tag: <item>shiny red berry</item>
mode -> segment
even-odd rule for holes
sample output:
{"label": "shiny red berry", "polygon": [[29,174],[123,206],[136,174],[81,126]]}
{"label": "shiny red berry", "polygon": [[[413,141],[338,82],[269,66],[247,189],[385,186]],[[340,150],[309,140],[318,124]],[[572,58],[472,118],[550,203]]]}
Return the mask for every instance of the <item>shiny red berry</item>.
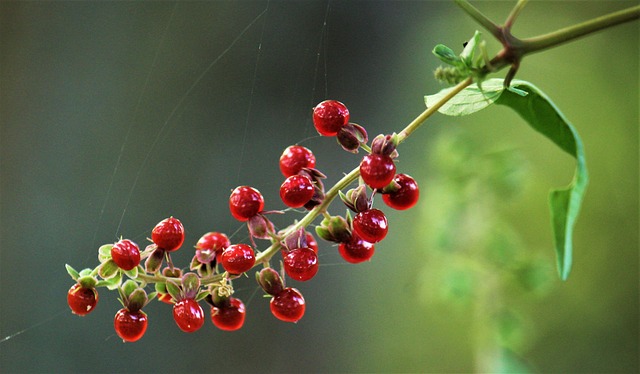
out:
{"label": "shiny red berry", "polygon": [[294,145],[286,148],[280,157],[279,166],[282,173],[285,177],[288,177],[299,173],[304,168],[314,168],[316,163],[316,159],[311,150],[299,145]]}
{"label": "shiny red berry", "polygon": [[307,232],[306,232],[305,236],[306,234],[307,247],[312,249],[313,251],[317,253],[318,251],[318,245],[317,241],[313,235],[311,233]]}
{"label": "shiny red berry", "polygon": [[373,189],[376,189],[385,187],[392,181],[395,174],[396,168],[392,158],[388,156],[379,154],[368,154],[362,160],[359,167],[361,176],[366,184]]}
{"label": "shiny red berry", "polygon": [[146,331],[148,323],[147,314],[141,311],[131,312],[127,308],[122,308],[116,313],[114,320],[114,327],[118,336],[126,342],[134,342],[142,338]]}
{"label": "shiny red berry", "polygon": [[176,323],[181,330],[188,333],[195,332],[203,326],[204,322],[204,313],[202,307],[193,299],[185,299],[175,302],[173,309],[173,316]]}
{"label": "shiny red berry", "polygon": [[318,258],[316,252],[309,248],[296,248],[286,253],[283,260],[285,272],[289,277],[298,281],[306,281],[314,277],[318,270]]}
{"label": "shiny red berry", "polygon": [[301,293],[296,289],[287,287],[280,293],[272,298],[270,305],[271,313],[277,318],[286,322],[296,322],[303,317],[305,310],[305,301]]}
{"label": "shiny red berry", "polygon": [[203,235],[198,241],[196,245],[196,250],[199,251],[215,252],[218,262],[222,253],[224,249],[230,245],[230,241],[228,237],[224,233],[214,232],[210,232]]}
{"label": "shiny red berry", "polygon": [[327,100],[318,104],[313,111],[313,122],[316,129],[319,134],[325,136],[335,136],[343,126],[345,126],[349,121],[349,112],[346,106],[341,102],[334,100]]}
{"label": "shiny red berry", "polygon": [[246,313],[245,306],[241,300],[236,298],[231,297],[229,300],[229,305],[222,307],[213,306],[211,309],[211,319],[214,325],[220,329],[226,331],[234,331],[240,329],[243,325]]}
{"label": "shiny red berry", "polygon": [[294,208],[300,208],[310,201],[314,194],[314,187],[311,181],[308,177],[301,175],[294,175],[287,178],[281,186],[280,189],[280,196],[285,205]]}
{"label": "shiny red berry", "polygon": [[353,219],[353,229],[358,236],[369,243],[376,243],[382,240],[387,235],[388,229],[388,225],[386,217],[384,213],[377,209],[368,209],[370,210],[363,211],[357,214]]}
{"label": "shiny red berry", "polygon": [[74,314],[81,316],[86,315],[93,311],[99,299],[97,290],[94,288],[85,288],[76,282],[68,291],[67,300],[69,306]]}
{"label": "shiny red berry", "polygon": [[113,260],[118,266],[120,268],[127,271],[132,269],[136,267],[140,262],[140,253],[138,245],[128,239],[124,239],[119,241],[114,244],[111,250],[111,256]]}
{"label": "shiny red berry", "polygon": [[401,210],[405,210],[411,208],[418,202],[419,196],[419,188],[417,183],[411,176],[404,174],[398,174],[394,177],[393,181],[398,184],[399,188],[395,191],[381,195],[385,204],[394,209]]}
{"label": "shiny red berry", "polygon": [[243,244],[236,244],[228,247],[224,250],[221,256],[221,263],[225,270],[232,274],[241,274],[251,269],[255,263],[255,254],[253,249],[249,245]]}
{"label": "shiny red berry", "polygon": [[152,241],[160,248],[168,252],[174,251],[180,248],[184,241],[185,235],[185,231],[181,222],[177,218],[170,217],[159,222],[152,231]]}
{"label": "shiny red berry", "polygon": [[248,186],[239,186],[232,191],[229,200],[230,211],[233,217],[242,222],[247,221],[263,210],[264,206],[264,198],[258,190]]}
{"label": "shiny red berry", "polygon": [[358,263],[370,260],[370,259],[374,254],[375,248],[373,244],[366,241],[354,234],[348,242],[344,242],[339,245],[339,252],[342,257],[348,262],[353,263]]}

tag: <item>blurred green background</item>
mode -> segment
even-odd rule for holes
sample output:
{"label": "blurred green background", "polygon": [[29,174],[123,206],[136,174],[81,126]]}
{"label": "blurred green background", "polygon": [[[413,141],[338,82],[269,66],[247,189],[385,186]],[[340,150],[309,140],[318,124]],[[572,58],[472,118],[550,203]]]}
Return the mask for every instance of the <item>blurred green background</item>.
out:
{"label": "blurred green background", "polygon": [[[636,21],[528,58],[517,75],[544,90],[576,126],[585,144],[591,181],[576,229],[574,268],[567,283],[556,276],[547,202],[548,190],[570,182],[574,161],[533,130],[506,107],[493,107],[464,119],[436,116],[401,147],[398,169],[414,176],[422,188],[422,203],[408,212],[387,211],[392,230],[369,264],[346,265],[332,245],[321,245],[321,268],[314,281],[294,284],[306,295],[307,315],[296,325],[276,321],[250,278],[236,283],[237,294],[247,303],[248,318],[241,332],[223,333],[208,323],[193,335],[178,331],[167,305],[155,302],[145,308],[151,321],[145,337],[136,344],[123,344],[113,332],[112,318],[119,307],[115,294],[102,289],[96,311],[82,319],[69,313],[64,294],[72,284],[63,267],[66,262],[77,268],[96,266],[96,248],[124,236],[143,244],[156,222],[171,215],[181,219],[187,230],[186,244],[173,260],[186,266],[199,235],[214,229],[232,234],[241,226],[228,215],[228,192],[240,183],[255,186],[265,195],[268,209],[280,209],[278,157],[287,145],[299,142],[313,150],[329,185],[358,164],[358,157],[340,151],[333,140],[316,137],[310,121],[310,107],[328,97],[347,103],[353,121],[365,126],[371,135],[399,130],[424,109],[423,96],[442,89],[431,76],[439,61],[429,53],[438,42],[458,49],[479,27],[451,2],[412,1],[302,1],[76,2],[4,1],[0,3],[0,117],[1,153],[0,298],[0,372],[465,372],[480,371],[595,372],[639,372],[638,141],[639,26]],[[633,1],[531,1],[518,20],[513,32],[525,38],[637,4]],[[515,2],[474,2],[491,17],[501,22]],[[281,226],[297,217],[292,213],[276,219]],[[344,212],[336,203],[332,213]]]}

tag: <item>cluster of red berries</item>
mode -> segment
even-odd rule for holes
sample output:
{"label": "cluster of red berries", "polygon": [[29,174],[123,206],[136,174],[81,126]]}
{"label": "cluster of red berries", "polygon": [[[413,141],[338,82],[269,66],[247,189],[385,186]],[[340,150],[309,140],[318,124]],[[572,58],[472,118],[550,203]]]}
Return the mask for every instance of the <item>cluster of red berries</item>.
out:
{"label": "cluster of red berries", "polygon": [[[361,181],[358,186],[343,193],[339,188],[345,188],[354,180],[346,180],[337,190],[342,201],[356,215],[332,216],[327,213],[328,204],[337,196],[325,191],[322,181],[325,177],[316,167],[316,158],[310,150],[300,145],[288,146],[281,155],[279,165],[285,179],[280,188],[280,196],[284,204],[291,208],[304,208],[309,211],[305,219],[278,231],[267,216],[274,211],[264,211],[264,198],[258,190],[249,186],[240,186],[234,189],[229,198],[230,213],[235,219],[248,225],[250,243],[232,244],[225,233],[208,232],[198,240],[188,273],[174,266],[170,255],[182,246],[185,236],[184,227],[178,219],[172,217],[162,220],[152,229],[151,242],[142,252],[133,241],[126,239],[99,247],[98,254],[100,264],[94,269],[85,269],[78,272],[67,264],[67,270],[76,283],[68,290],[67,301],[73,313],[83,316],[93,311],[98,301],[97,286],[118,291],[123,308],[118,311],[114,319],[115,332],[125,341],[132,342],[140,339],[146,331],[148,319],[142,308],[154,298],[173,305],[174,321],[183,332],[195,332],[204,325],[205,314],[200,304],[203,300],[210,306],[212,323],[221,330],[232,331],[242,328],[246,312],[244,303],[233,295],[232,282],[260,263],[265,267],[255,275],[257,282],[271,298],[270,308],[274,317],[287,322],[297,322],[305,313],[305,301],[299,290],[285,285],[285,277],[301,282],[311,280],[318,272],[318,244],[315,237],[304,228],[319,215],[325,216],[315,233],[321,238],[338,244],[339,255],[352,264],[370,260],[374,252],[374,244],[384,239],[388,231],[387,218],[382,211],[372,207],[375,194],[382,194],[383,201],[391,208],[402,210],[415,206],[419,196],[419,189],[414,179],[404,174],[396,174],[394,159],[397,155],[397,135],[379,135],[367,147],[367,133],[363,127],[349,122],[349,112],[344,104],[332,99],[316,105],[313,112],[313,124],[320,135],[335,136],[343,149],[356,154],[360,148],[367,151],[359,166]],[[278,272],[269,266],[271,258],[279,251],[283,268]],[[270,247],[256,254],[256,239],[270,240]],[[147,294],[145,286],[155,284],[155,291]],[[367,188],[372,191],[368,197]]]}

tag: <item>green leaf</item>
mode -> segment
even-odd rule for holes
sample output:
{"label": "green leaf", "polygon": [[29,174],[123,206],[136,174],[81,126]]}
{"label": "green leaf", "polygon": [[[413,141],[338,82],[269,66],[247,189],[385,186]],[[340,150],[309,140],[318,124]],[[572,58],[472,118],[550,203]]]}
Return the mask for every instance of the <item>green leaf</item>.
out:
{"label": "green leaf", "polygon": [[66,270],[73,280],[77,280],[79,278],[79,274],[74,268],[67,264],[65,264]]}
{"label": "green leaf", "polygon": [[[485,108],[494,103],[500,96],[504,89],[503,84],[503,80],[499,79],[491,79],[483,82],[481,89],[476,83],[467,87],[441,107],[438,111],[446,115],[453,116],[460,116],[472,114]],[[451,91],[454,88],[446,88],[435,94],[431,95],[425,96],[425,102],[428,107],[432,107]]]}
{"label": "green leaf", "polygon": [[446,46],[441,44],[437,44],[434,48],[432,52],[437,57],[444,62],[451,65],[457,66],[461,64],[461,60],[459,56],[455,54],[453,50]]}
{"label": "green leaf", "polygon": [[536,87],[530,83],[524,81],[514,80],[511,85],[515,89],[527,92],[527,96],[521,96],[511,90],[505,90],[496,102],[496,104],[509,106],[528,122],[531,127],[548,138],[563,150],[575,158],[577,163],[574,177],[571,183],[564,188],[552,190],[550,194],[550,203],[558,268],[561,279],[566,280],[570,272],[572,263],[572,235],[574,227],[588,182],[588,175],[582,142],[576,130],[550,99]]}

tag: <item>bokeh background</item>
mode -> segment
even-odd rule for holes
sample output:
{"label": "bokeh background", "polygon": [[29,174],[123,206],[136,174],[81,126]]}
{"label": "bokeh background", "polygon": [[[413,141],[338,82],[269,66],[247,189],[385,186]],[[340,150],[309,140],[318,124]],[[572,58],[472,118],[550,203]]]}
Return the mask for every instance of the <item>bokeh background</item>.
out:
{"label": "bokeh background", "polygon": [[[208,230],[233,233],[241,226],[228,215],[227,200],[231,188],[241,184],[253,185],[265,195],[268,209],[280,209],[278,157],[286,146],[298,142],[314,150],[329,185],[358,164],[358,157],[341,151],[332,139],[316,137],[310,121],[310,108],[325,98],[339,99],[349,106],[353,121],[366,126],[371,135],[398,131],[424,109],[423,96],[443,88],[431,76],[439,61],[429,51],[440,42],[457,50],[479,27],[451,2],[421,1],[333,1],[48,2],[0,2],[1,223],[0,228],[0,371],[7,373],[42,372],[563,372],[639,372],[638,181],[639,25],[633,22],[527,58],[517,77],[534,83],[555,101],[577,128],[585,144],[591,181],[576,229],[574,269],[567,283],[556,276],[547,202],[548,190],[570,182],[574,162],[505,107],[493,107],[465,118],[434,117],[400,148],[399,170],[413,175],[421,186],[422,202],[409,212],[387,211],[391,229],[370,263],[347,266],[330,244],[321,245],[321,270],[312,282],[294,284],[306,295],[307,315],[297,325],[276,321],[251,278],[236,282],[237,295],[248,304],[245,328],[235,333],[222,333],[209,323],[192,335],[178,331],[167,305],[155,302],[145,308],[151,321],[144,339],[134,344],[123,344],[113,331],[112,318],[120,306],[114,293],[102,290],[96,311],[82,319],[69,313],[64,294],[73,283],[63,267],[66,262],[79,269],[97,265],[96,248],[124,236],[144,244],[156,222],[171,215],[183,220],[188,239],[173,261],[186,265],[193,254],[191,246]],[[518,20],[513,32],[525,38],[637,4],[633,1],[531,1]],[[474,2],[490,17],[503,21],[514,2]],[[280,227],[299,216],[292,212],[275,219]],[[489,52],[497,52],[497,44],[489,40]],[[245,230],[232,238],[245,241]],[[337,203],[331,212],[344,212]]]}

